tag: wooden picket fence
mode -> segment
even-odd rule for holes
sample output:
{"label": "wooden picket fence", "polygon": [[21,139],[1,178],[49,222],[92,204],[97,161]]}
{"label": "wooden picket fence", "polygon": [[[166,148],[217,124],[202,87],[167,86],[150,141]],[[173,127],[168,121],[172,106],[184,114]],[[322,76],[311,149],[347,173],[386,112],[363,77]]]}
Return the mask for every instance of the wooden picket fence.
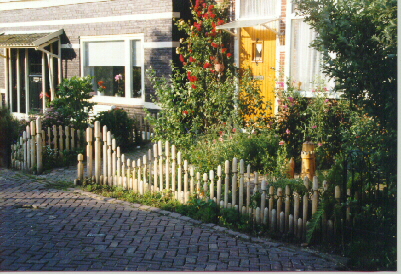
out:
{"label": "wooden picket fence", "polygon": [[[250,165],[245,167],[244,160],[233,159],[225,161],[224,167],[219,166],[207,173],[197,172],[196,167],[183,157],[180,151],[176,152],[176,147],[168,142],[163,143],[159,141],[144,155],[136,159],[128,159],[120,150],[106,126],[101,127],[99,122],[95,122],[94,128],[89,127],[86,132],[87,147],[86,152],[86,161],[87,177],[84,178],[83,154],[78,155],[78,175],[77,182],[82,182],[87,178],[91,178],[95,183],[112,186],[117,186],[143,195],[147,192],[159,192],[172,191],[173,197],[183,203],[187,203],[192,195],[202,199],[212,199],[222,208],[234,208],[242,214],[248,214],[257,222],[278,233],[291,234],[300,239],[305,239],[307,226],[313,215],[318,209],[322,194],[329,189],[327,181],[319,182],[316,176],[311,182],[306,176],[304,182],[307,192],[303,196],[287,186],[283,189],[268,185],[265,180],[259,180],[260,175],[256,172],[251,173]],[[322,223],[323,237],[330,237],[336,233],[336,223],[342,220],[327,219],[324,217]],[[260,206],[253,208],[251,204],[251,196],[260,192]],[[342,193],[340,187],[336,186],[333,194],[339,203]],[[347,221],[351,213],[347,211]]]}
{"label": "wooden picket fence", "polygon": [[[135,119],[138,121],[139,133],[143,141],[150,141],[154,135],[153,128],[149,122],[145,117],[147,116],[145,115],[136,114],[135,116],[134,114]],[[159,114],[152,114],[152,116],[156,116]]]}
{"label": "wooden picket fence", "polygon": [[73,150],[82,146],[82,134],[80,130],[76,130],[67,126],[64,127],[55,125],[51,128],[42,129],[41,117],[37,117],[36,121],[30,121],[22,135],[17,142],[17,143],[11,146],[12,150],[11,157],[11,167],[16,169],[28,171],[38,174],[42,173],[43,169],[43,152],[46,146],[52,149],[57,153],[61,154],[66,150]]}

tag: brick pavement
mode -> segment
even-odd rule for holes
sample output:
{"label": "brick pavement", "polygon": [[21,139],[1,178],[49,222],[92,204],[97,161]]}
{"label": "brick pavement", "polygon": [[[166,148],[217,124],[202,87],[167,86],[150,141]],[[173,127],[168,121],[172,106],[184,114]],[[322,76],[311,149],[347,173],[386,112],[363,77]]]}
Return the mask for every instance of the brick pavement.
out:
{"label": "brick pavement", "polygon": [[0,271],[86,271],[90,270],[117,271],[258,271],[330,271],[342,269],[343,260],[334,256],[326,256],[266,239],[257,239],[211,224],[203,224],[190,218],[147,206],[125,202],[103,197],[77,189],[65,191],[44,188],[45,181],[72,180],[76,173],[75,168],[55,170],[46,175],[30,176],[15,171],[0,169]]}

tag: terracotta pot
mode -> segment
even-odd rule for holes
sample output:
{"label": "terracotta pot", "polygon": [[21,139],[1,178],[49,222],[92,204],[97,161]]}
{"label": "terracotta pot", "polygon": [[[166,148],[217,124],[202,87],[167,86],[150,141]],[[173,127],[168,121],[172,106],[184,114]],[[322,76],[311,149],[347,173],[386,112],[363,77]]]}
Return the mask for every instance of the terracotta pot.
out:
{"label": "terracotta pot", "polygon": [[217,72],[221,72],[223,71],[225,67],[224,64],[216,63],[215,65],[214,63],[215,71]]}

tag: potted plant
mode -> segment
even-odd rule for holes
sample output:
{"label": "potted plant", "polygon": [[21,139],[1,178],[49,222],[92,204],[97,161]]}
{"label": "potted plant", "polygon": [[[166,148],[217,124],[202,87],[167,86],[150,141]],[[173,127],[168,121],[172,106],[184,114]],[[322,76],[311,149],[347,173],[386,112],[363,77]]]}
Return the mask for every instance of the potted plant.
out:
{"label": "potted plant", "polygon": [[115,81],[116,81],[118,85],[117,90],[117,92],[115,96],[122,97],[124,97],[125,93],[125,91],[124,78],[122,74],[117,74],[115,77]]}
{"label": "potted plant", "polygon": [[102,96],[104,95],[104,92],[106,88],[106,86],[104,86],[104,81],[98,81],[98,86],[99,86],[97,91],[98,91],[97,95]]}

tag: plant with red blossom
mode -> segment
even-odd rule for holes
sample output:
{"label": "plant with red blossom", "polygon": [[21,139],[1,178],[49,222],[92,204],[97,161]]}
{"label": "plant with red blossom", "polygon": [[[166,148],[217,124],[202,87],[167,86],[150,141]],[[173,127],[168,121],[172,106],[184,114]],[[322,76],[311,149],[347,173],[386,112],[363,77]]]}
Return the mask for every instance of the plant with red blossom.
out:
{"label": "plant with red blossom", "polygon": [[[196,0],[191,9],[192,19],[188,20],[181,19],[175,22],[178,29],[188,36],[180,39],[180,45],[175,52],[179,54],[180,68],[173,67],[173,73],[171,81],[155,77],[154,72],[149,75],[155,89],[159,104],[162,108],[162,113],[157,120],[150,119],[155,126],[156,138],[165,140],[167,139],[177,144],[182,144],[201,133],[206,132],[212,125],[224,122],[235,123],[236,127],[243,122],[238,110],[246,104],[241,103],[239,108],[235,107],[236,102],[241,101],[236,92],[239,76],[233,64],[232,53],[229,52],[232,38],[229,33],[217,29],[217,26],[229,20],[229,11],[228,6],[220,5],[216,8],[214,0]],[[240,82],[248,83],[255,80],[249,78]],[[215,67],[216,63],[220,63],[220,70]],[[248,88],[247,94],[254,94]],[[247,88],[256,86],[246,84]],[[183,111],[190,111],[185,115]],[[248,112],[245,109],[242,113]]]}

